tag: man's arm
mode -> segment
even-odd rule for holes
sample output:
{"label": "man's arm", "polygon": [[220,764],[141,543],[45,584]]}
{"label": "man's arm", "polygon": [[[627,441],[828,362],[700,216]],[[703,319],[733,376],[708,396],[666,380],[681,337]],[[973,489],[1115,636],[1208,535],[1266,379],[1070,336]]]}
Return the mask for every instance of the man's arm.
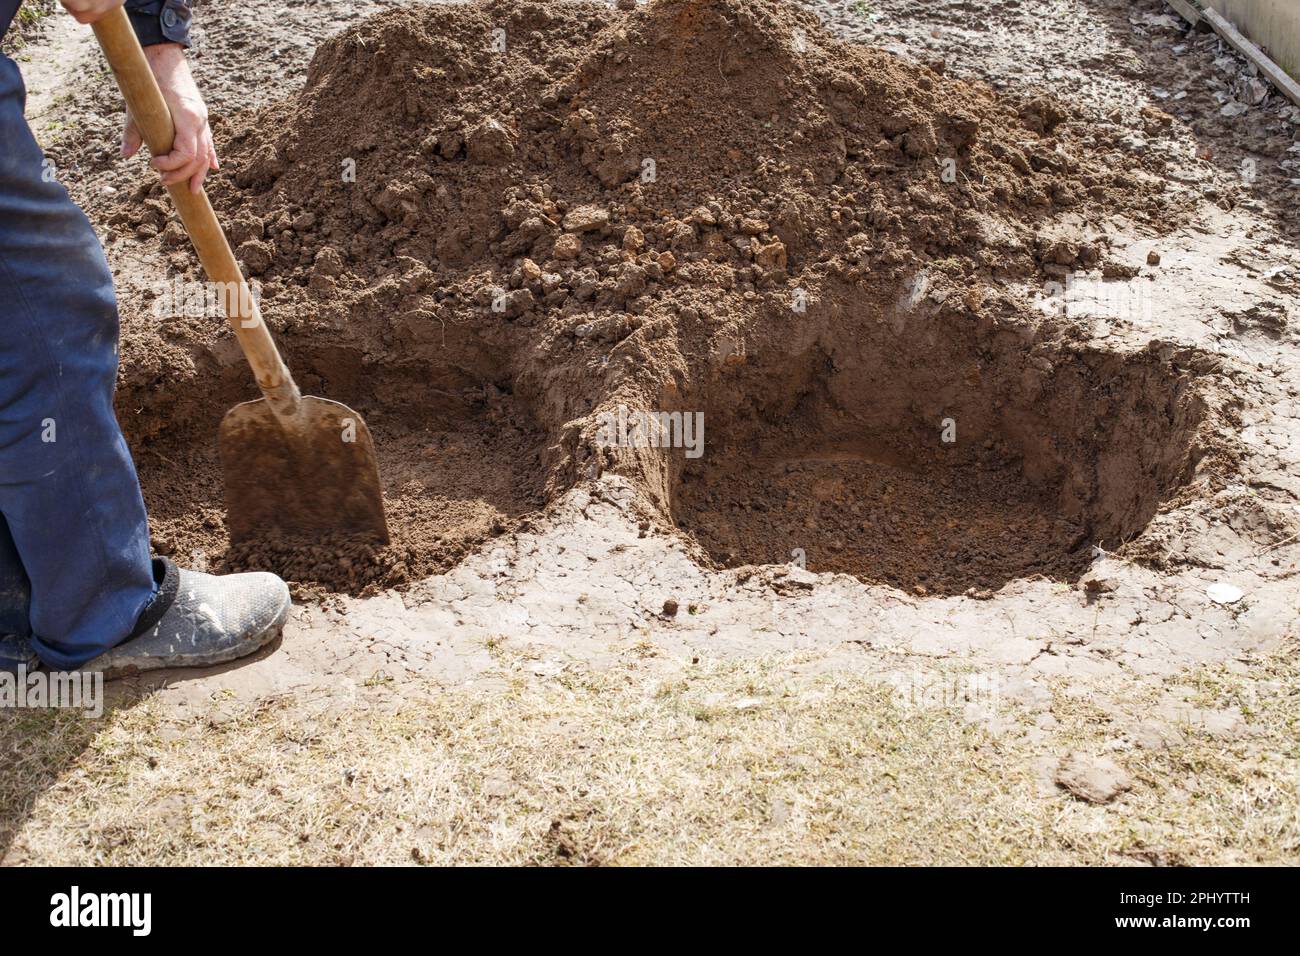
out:
{"label": "man's arm", "polygon": [[[176,132],[172,151],[166,155],[153,157],[150,164],[160,172],[165,186],[188,180],[192,193],[200,192],[208,171],[219,167],[208,122],[207,109],[194,81],[184,54],[189,42],[192,0],[122,0],[60,0],[80,23],[93,23],[124,4],[172,115]],[[141,147],[141,135],[128,111],[122,142],[122,155],[129,158]]]}

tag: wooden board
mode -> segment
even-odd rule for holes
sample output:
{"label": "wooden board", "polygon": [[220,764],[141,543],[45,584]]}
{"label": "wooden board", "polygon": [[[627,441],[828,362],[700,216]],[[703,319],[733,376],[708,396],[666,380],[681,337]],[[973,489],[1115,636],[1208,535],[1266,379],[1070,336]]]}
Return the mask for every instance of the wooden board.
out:
{"label": "wooden board", "polygon": [[1201,12],[1187,0],[1167,0],[1170,6],[1193,26],[1199,25],[1202,21]]}
{"label": "wooden board", "polygon": [[[1185,0],[1199,10],[1213,10],[1295,79],[1300,81],[1300,3],[1295,0]],[[1204,29],[1210,29],[1209,23],[1202,19]]]}
{"label": "wooden board", "polygon": [[1296,104],[1300,106],[1300,84],[1224,18],[1214,10],[1205,9],[1199,14],[1226,42],[1255,65],[1263,76]]}

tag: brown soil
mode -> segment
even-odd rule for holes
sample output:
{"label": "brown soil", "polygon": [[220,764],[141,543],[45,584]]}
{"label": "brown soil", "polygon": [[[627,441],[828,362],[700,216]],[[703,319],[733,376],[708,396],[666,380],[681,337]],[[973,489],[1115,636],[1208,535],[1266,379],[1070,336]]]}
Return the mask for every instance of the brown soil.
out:
{"label": "brown soil", "polygon": [[[612,469],[633,477],[662,512],[720,561],[783,561],[798,546],[823,567],[941,592],[996,586],[1014,575],[1076,573],[1089,542],[1119,543],[1137,534],[1195,464],[1204,408],[1190,382],[1204,363],[1160,346],[1130,358],[1093,354],[1006,289],[1009,280],[1052,280],[1107,263],[1106,216],[1176,219],[1159,179],[1127,168],[1102,137],[1048,98],[1017,98],[827,36],[812,16],[781,0],[660,0],[628,13],[597,4],[492,2],[399,10],[365,20],[319,47],[302,93],[219,127],[225,169],[211,190],[247,271],[263,284],[264,311],[304,389],[360,409],[376,434],[395,541],[389,549],[278,540],[226,554],[215,461],[195,444],[251,386],[230,336],[209,320],[172,322],[163,332],[125,315],[121,409],[133,445],[176,465],[143,469],[160,549],[204,554],[225,565],[271,567],[298,581],[346,591],[397,584],[448,567],[469,549],[582,480]],[[596,416],[618,406],[705,412],[710,438],[704,458],[690,463],[678,451],[600,446]],[[199,276],[156,185],[145,179],[109,221],[165,248],[177,274]],[[957,445],[936,448],[942,417],[957,421]],[[504,30],[505,53],[491,52],[494,30]]]}
{"label": "brown soil", "polygon": [[1034,491],[1007,466],[997,461],[960,466],[938,463],[932,471],[917,471],[896,463],[876,449],[816,448],[792,460],[789,446],[781,443],[772,453],[749,454],[696,495],[691,485],[684,486],[681,504],[684,525],[693,528],[703,544],[726,564],[783,563],[793,559],[815,571],[838,571],[923,594],[996,590],[1013,578],[1049,572],[1063,577],[1081,572],[1090,562],[1083,527],[1051,513]]}
{"label": "brown soil", "polygon": [[[1192,352],[1161,358],[1155,349],[1129,358],[1057,343],[996,350],[997,335],[951,330],[941,311],[897,327],[859,326],[856,339],[822,342],[804,355],[785,357],[779,368],[757,369],[705,413],[714,430],[713,455],[685,464],[674,500],[677,516],[720,564],[782,563],[798,548],[810,571],[839,571],[925,594],[996,590],[1013,578],[1042,574],[1061,579],[1076,579],[1094,559],[1093,546],[1114,550],[1142,532],[1164,498],[1189,479],[1200,453],[1195,439],[1206,409],[1188,385],[1210,365]],[[770,381],[785,375],[786,387],[772,391]]]}
{"label": "brown soil", "polygon": [[227,550],[220,470],[215,451],[203,445],[187,454],[184,442],[160,442],[142,459],[141,468],[150,501],[154,548],[191,566],[210,564],[216,569],[274,568],[296,585],[295,594],[304,597],[330,590],[358,592],[370,587],[400,586],[454,566],[467,551],[518,523],[515,519],[543,505],[537,452],[538,437],[528,424],[511,419],[499,401],[494,407],[458,409],[457,417],[440,420],[432,416],[423,428],[385,425],[374,433],[382,463],[385,504],[393,541],[387,548],[362,538],[334,537],[304,541],[271,536],[251,544]]}

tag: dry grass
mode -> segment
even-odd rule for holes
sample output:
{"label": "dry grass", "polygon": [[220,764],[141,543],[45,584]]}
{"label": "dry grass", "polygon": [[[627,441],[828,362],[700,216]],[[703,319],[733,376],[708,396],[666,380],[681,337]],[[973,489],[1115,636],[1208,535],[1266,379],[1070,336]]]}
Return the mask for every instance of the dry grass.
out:
{"label": "dry grass", "polygon": [[[1090,806],[1045,787],[1034,760],[1078,747],[1100,752],[1111,737],[1110,715],[1083,702],[1060,703],[1054,735],[1032,747],[1020,733],[989,731],[946,709],[905,710],[885,685],[856,675],[806,676],[798,658],[782,657],[683,669],[680,679],[649,678],[631,670],[567,673],[547,682],[506,679],[506,690],[465,689],[415,704],[381,681],[364,689],[365,707],[342,710],[285,699],[252,707],[224,703],[202,718],[181,716],[148,698],[92,724],[59,714],[0,716],[0,854],[9,846],[7,862],[140,864],[647,863],[938,863],[1295,862],[1300,852],[1295,649],[1260,670],[1288,691],[1251,698],[1251,736],[1229,745],[1189,732],[1185,746],[1117,754],[1139,781],[1134,790],[1107,807]],[[1206,706],[1227,706],[1250,690],[1239,678],[1207,671],[1196,678]]]}
{"label": "dry grass", "polygon": [[36,36],[41,28],[43,19],[57,10],[57,0],[26,0],[19,9],[0,47],[0,52],[10,56],[20,50]]}

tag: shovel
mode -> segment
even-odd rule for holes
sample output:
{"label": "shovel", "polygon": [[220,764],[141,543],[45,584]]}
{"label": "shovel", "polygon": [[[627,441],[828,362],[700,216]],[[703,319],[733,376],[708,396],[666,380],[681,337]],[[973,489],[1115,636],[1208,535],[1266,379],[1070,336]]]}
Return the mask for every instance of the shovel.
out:
{"label": "shovel", "polygon": [[[300,394],[272,339],[205,192],[191,193],[187,181],[167,187],[209,280],[219,285],[225,313],[265,398],[236,405],[225,416],[218,431],[231,545],[273,537],[276,530],[286,537],[323,542],[331,532],[368,537],[385,544],[389,541],[372,438],[361,416],[341,403]],[[175,135],[172,117],[123,8],[119,7],[92,27],[145,142],[154,156],[170,153]]]}

